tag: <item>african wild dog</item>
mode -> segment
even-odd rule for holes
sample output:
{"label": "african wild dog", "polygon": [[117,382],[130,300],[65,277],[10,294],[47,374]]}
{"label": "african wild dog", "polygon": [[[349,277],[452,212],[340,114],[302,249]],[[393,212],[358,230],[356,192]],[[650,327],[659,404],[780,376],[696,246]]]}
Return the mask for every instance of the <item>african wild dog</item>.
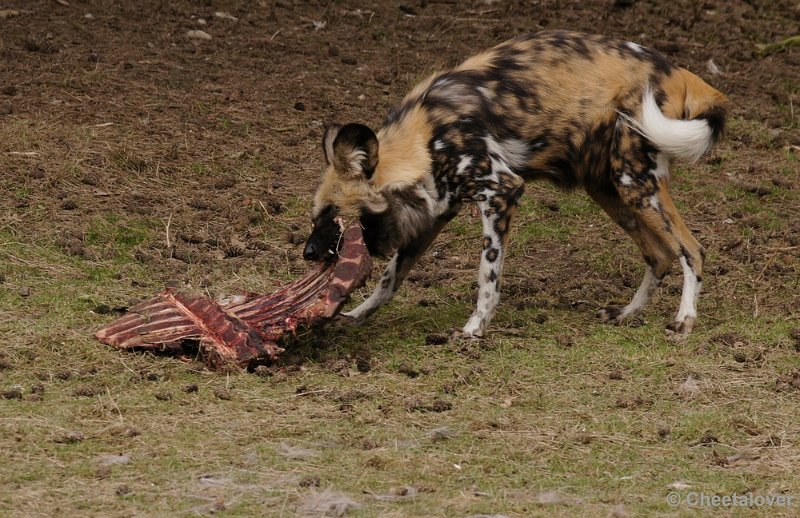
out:
{"label": "african wild dog", "polygon": [[683,292],[677,316],[667,329],[689,334],[696,319],[696,305],[703,267],[703,250],[680,217],[668,192],[670,159],[677,157],[695,160],[708,151],[723,131],[726,97],[686,70],[671,65],[660,54],[631,42],[571,32],[553,31],[515,38],[471,58],[448,72],[434,74],[415,87],[388,116],[377,134],[361,124],[333,125],[325,131],[323,146],[327,169],[315,196],[312,217],[314,228],[305,248],[304,258],[318,260],[334,255],[342,220],[360,218],[370,253],[385,256],[396,251],[371,297],[343,317],[359,323],[391,299],[408,272],[466,200],[476,202],[482,214],[483,244],[479,275],[479,292],[476,310],[457,336],[482,336],[497,306],[510,221],[527,179],[546,178],[565,188],[580,186],[635,240],[647,264],[643,282],[628,305],[606,307],[597,314],[605,321],[620,322],[640,311],[677,258],[683,269]]}

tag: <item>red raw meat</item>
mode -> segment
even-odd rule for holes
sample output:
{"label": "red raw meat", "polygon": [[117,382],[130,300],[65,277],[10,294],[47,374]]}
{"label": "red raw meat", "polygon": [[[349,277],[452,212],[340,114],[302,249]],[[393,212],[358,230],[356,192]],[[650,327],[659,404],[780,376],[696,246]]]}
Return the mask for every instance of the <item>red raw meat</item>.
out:
{"label": "red raw meat", "polygon": [[190,294],[168,289],[151,299],[132,307],[126,315],[97,331],[95,337],[102,342],[120,349],[141,348],[165,348],[178,345],[185,340],[198,340],[211,368],[224,368],[231,364],[245,367],[254,361],[266,358],[274,359],[284,350],[277,343],[285,332],[293,333],[298,326],[316,327],[324,324],[339,312],[353,291],[364,284],[371,270],[372,262],[363,240],[360,225],[356,224],[343,231],[342,244],[336,262],[320,265],[305,276],[268,295],[256,296],[222,306],[204,296]]}

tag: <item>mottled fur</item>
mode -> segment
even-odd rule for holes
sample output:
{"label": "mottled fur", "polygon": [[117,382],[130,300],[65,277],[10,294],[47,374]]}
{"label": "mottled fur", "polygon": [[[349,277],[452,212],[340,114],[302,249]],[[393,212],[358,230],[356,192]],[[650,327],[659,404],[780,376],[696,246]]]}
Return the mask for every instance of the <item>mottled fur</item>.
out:
{"label": "mottled fur", "polygon": [[316,260],[333,253],[339,236],[333,218],[361,218],[369,251],[382,256],[395,252],[377,288],[365,302],[345,315],[360,322],[391,298],[411,268],[465,201],[476,202],[482,214],[483,238],[477,308],[459,334],[480,337],[492,317],[497,304],[510,222],[526,181],[543,177],[567,189],[582,186],[637,243],[647,264],[646,276],[630,304],[622,308],[610,307],[599,311],[604,320],[619,322],[640,311],[677,258],[684,269],[684,289],[680,309],[670,329],[688,334],[696,317],[695,306],[703,269],[703,251],[679,216],[668,192],[670,159],[677,156],[693,160],[708,151],[723,130],[726,97],[689,72],[671,65],[660,54],[630,42],[560,30],[515,38],[470,59],[450,71],[432,75],[412,90],[389,114],[377,135],[363,125],[332,126],[325,132],[324,145],[327,168],[314,200],[313,219],[315,228],[306,246],[305,257]]}

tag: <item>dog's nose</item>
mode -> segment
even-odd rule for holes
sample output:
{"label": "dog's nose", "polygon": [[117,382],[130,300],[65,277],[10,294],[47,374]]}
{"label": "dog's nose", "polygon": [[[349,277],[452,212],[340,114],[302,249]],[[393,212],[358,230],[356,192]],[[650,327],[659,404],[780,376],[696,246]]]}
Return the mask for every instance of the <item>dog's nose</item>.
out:
{"label": "dog's nose", "polygon": [[319,255],[314,244],[309,242],[307,243],[303,253],[303,258],[310,261],[319,259]]}

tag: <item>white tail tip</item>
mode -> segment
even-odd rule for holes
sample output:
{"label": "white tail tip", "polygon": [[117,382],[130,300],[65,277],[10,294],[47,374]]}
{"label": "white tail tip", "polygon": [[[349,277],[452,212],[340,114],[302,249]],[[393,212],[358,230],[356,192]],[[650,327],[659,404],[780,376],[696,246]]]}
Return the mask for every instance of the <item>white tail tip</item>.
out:
{"label": "white tail tip", "polygon": [[706,121],[702,119],[686,120],[672,119],[665,116],[658,106],[652,91],[649,87],[645,90],[642,103],[642,112],[639,118],[635,119],[625,114],[621,114],[631,127],[648,139],[656,148],[670,156],[696,161],[710,149],[714,142],[712,129]]}

